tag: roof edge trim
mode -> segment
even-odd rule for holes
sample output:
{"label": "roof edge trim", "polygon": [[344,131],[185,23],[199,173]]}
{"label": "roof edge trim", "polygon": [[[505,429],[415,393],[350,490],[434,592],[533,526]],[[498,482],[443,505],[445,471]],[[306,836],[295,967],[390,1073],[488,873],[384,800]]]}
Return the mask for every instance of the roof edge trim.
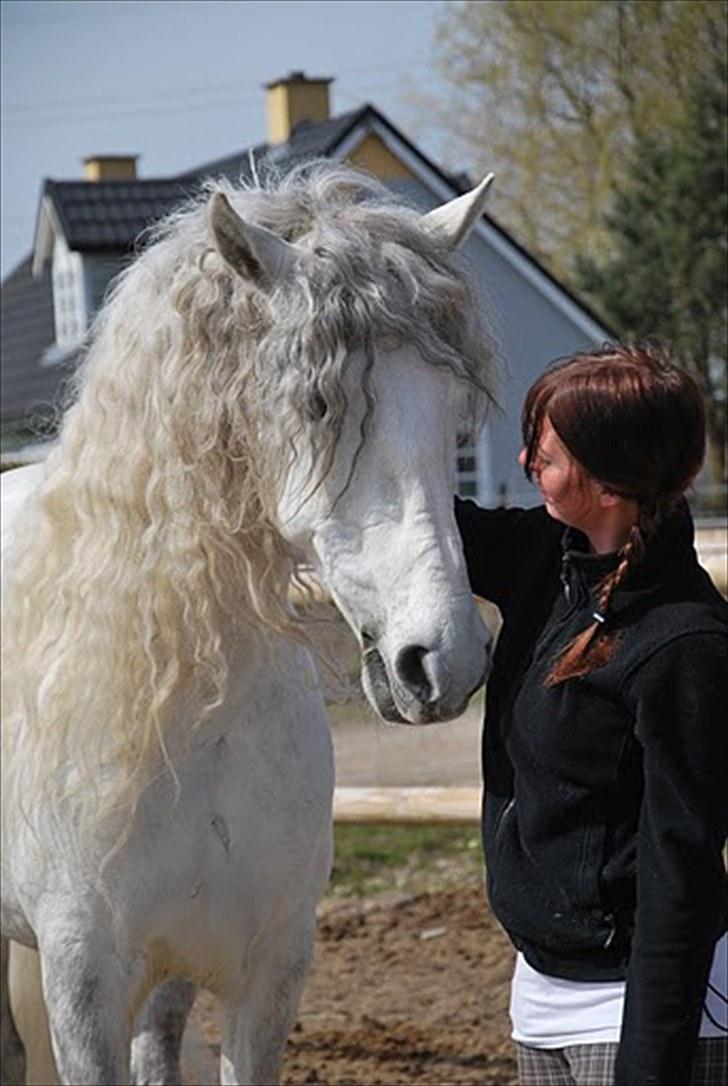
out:
{"label": "roof edge trim", "polygon": [[31,274],[34,279],[40,278],[46,263],[51,259],[53,251],[53,243],[56,235],[64,235],[51,197],[46,191],[42,196],[39,208],[33,245],[33,256],[31,268]]}

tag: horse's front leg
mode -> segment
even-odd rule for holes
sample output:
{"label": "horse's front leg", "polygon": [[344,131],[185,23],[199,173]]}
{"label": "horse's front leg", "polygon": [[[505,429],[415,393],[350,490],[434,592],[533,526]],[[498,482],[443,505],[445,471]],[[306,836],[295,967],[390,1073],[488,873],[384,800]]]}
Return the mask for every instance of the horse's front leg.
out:
{"label": "horse's front leg", "polygon": [[195,998],[196,985],[178,978],[171,978],[157,986],[148,998],[137,1020],[131,1055],[131,1080],[134,1086],[168,1086],[181,1082],[180,1053],[185,1024]]}
{"label": "horse's front leg", "polygon": [[78,1086],[126,1086],[129,1082],[129,1060],[131,1037],[131,1009],[133,994],[130,963],[121,962],[111,939],[104,930],[87,919],[75,917],[54,917],[50,925],[39,924],[38,939],[42,965],[43,987],[56,1065],[61,1082]]}
{"label": "horse's front leg", "polygon": [[3,936],[0,942],[0,1020],[1,1024],[0,1059],[2,1070],[2,1082],[8,1086],[24,1086],[26,1073],[24,1049],[12,1015],[9,994],[9,963],[10,947],[8,939]]}
{"label": "horse's front leg", "polygon": [[10,1007],[25,1050],[26,1067],[25,1076],[25,1086],[57,1086],[59,1081],[52,1049],[47,1014],[43,996],[40,957],[35,950],[12,941],[10,946],[8,976]]}
{"label": "horse's front leg", "polygon": [[299,920],[293,925],[273,931],[246,959],[246,971],[241,984],[240,997],[234,1000],[223,1000],[223,1031],[221,1051],[220,1081],[225,1086],[275,1086],[279,1082],[285,1044],[294,1022],[300,998],[313,956],[315,920],[312,912],[310,918]]}

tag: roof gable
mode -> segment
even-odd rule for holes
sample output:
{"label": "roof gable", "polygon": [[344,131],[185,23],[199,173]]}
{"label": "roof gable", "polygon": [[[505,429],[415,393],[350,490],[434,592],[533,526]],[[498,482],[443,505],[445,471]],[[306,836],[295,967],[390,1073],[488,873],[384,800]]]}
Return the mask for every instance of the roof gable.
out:
{"label": "roof gable", "polygon": [[[567,318],[592,340],[616,339],[616,335],[582,300],[576,296],[485,211],[474,227],[473,233],[498,250],[500,254],[542,294],[553,304],[563,311]],[[362,112],[362,117],[339,142],[333,153],[339,160],[349,160],[367,136],[377,135],[392,154],[396,157],[442,202],[464,194],[473,184],[463,173],[450,174],[441,169],[377,110],[369,105]]]}

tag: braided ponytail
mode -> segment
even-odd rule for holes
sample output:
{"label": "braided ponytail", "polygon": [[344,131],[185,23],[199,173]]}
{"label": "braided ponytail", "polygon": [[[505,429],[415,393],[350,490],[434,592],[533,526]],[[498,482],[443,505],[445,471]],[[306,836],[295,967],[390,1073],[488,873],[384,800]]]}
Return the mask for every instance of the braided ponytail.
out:
{"label": "braided ponytail", "polygon": [[615,570],[602,581],[597,590],[597,608],[593,615],[595,621],[574,638],[570,644],[563,650],[546,679],[546,686],[554,686],[569,679],[580,677],[604,665],[611,659],[618,643],[618,631],[610,629],[608,619],[609,603],[614,592],[640,564],[647,543],[654,533],[657,519],[656,514],[641,505],[637,522],[632,526],[627,540],[619,552],[619,561]]}

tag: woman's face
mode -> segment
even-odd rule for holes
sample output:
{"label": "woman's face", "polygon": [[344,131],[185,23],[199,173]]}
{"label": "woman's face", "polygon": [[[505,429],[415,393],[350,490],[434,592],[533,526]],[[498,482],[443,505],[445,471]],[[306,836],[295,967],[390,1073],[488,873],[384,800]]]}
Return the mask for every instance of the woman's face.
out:
{"label": "woman's face", "polygon": [[[540,489],[547,512],[554,518],[567,525],[588,533],[594,527],[595,519],[600,517],[602,508],[599,498],[604,489],[586,474],[562,443],[546,415],[542,426],[540,438],[532,467],[532,477]],[[519,463],[525,467],[527,453],[524,447],[519,455]]]}

